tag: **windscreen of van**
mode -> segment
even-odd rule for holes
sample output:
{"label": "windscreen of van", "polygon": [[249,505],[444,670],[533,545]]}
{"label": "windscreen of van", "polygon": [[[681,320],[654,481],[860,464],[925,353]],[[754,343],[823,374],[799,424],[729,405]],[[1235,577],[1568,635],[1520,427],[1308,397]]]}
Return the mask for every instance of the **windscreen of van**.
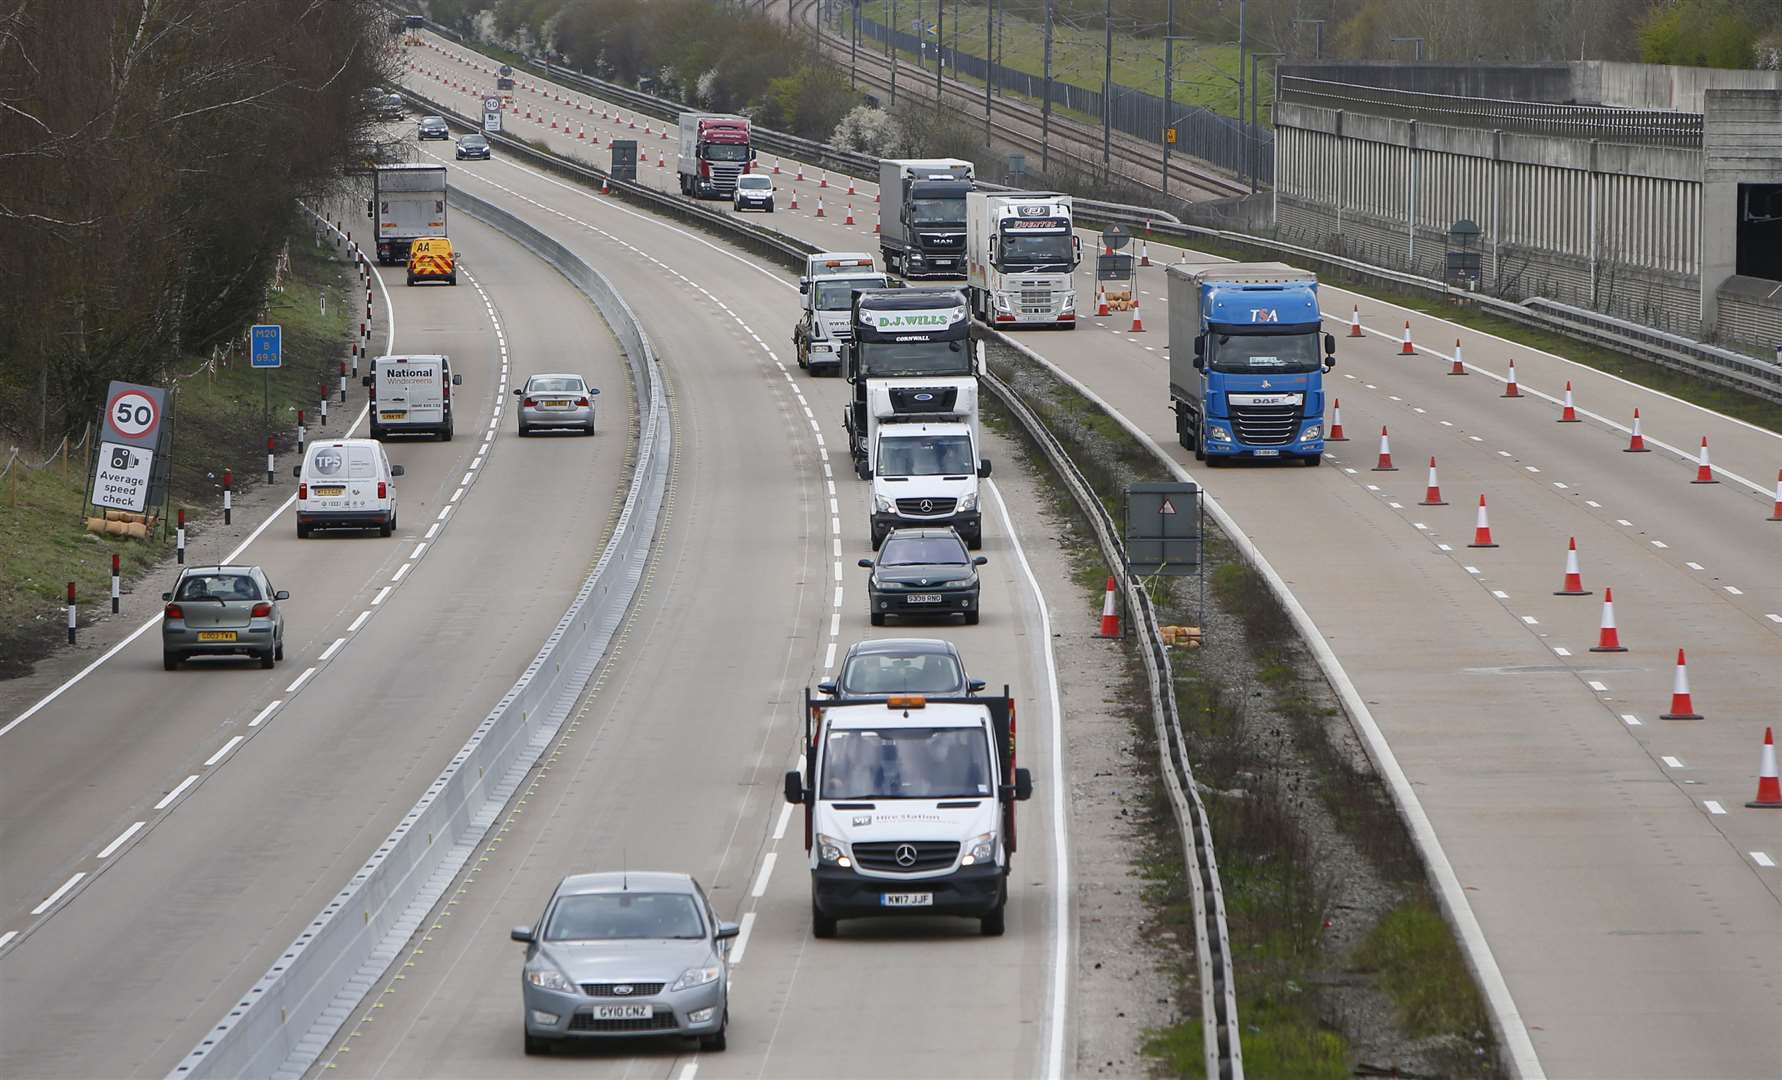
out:
{"label": "windscreen of van", "polygon": [[970,439],[963,435],[944,435],[885,438],[881,439],[879,450],[879,476],[898,477],[940,475],[968,475],[976,472],[972,460]]}

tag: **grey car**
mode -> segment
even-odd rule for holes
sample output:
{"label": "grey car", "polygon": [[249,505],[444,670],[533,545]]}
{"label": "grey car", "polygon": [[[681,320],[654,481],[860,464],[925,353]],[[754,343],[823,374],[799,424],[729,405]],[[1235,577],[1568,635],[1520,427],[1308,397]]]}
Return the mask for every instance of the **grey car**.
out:
{"label": "grey car", "polygon": [[967,678],[961,655],[952,643],[941,639],[899,638],[859,642],[850,646],[841,663],[838,678],[818,683],[818,690],[827,695],[848,699],[876,699],[895,694],[919,694],[943,697],[959,697],[973,694],[985,688],[984,680]]}
{"label": "grey car", "polygon": [[417,126],[417,135],[419,140],[447,140],[451,138],[449,124],[440,116],[427,116],[419,120]]}
{"label": "grey car", "polygon": [[523,385],[512,392],[521,399],[518,414],[518,434],[524,437],[539,429],[563,429],[576,430],[591,436],[595,431],[595,399],[601,391],[589,387],[581,376],[563,373],[531,375]]}
{"label": "grey car", "polygon": [[579,874],[564,878],[551,896],[537,925],[513,928],[511,938],[528,946],[521,976],[525,1053],[542,1054],[564,1040],[675,1036],[697,1038],[703,1051],[723,1051],[726,1045],[729,947],[740,931],[736,924],[720,922],[699,883],[687,874],[631,871]]}
{"label": "grey car", "polygon": [[264,668],[271,668],[283,658],[284,619],[280,603],[289,598],[288,592],[274,589],[263,569],[248,565],[187,567],[181,571],[172,589],[162,594],[165,605],[162,622],[163,659],[165,670],[176,670],[181,662],[196,656],[243,655],[257,657]]}

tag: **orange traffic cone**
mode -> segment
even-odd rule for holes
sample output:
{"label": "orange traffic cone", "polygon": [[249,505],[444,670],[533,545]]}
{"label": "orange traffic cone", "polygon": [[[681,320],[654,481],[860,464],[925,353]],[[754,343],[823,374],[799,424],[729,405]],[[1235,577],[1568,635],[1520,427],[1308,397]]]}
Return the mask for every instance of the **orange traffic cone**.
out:
{"label": "orange traffic cone", "polygon": [[855,223],[850,201],[847,205],[846,214],[844,221],[844,225],[854,225]]}
{"label": "orange traffic cone", "polygon": [[827,171],[825,168],[821,173],[819,188],[824,188],[825,190],[828,186],[827,181]]}
{"label": "orange traffic cone", "polygon": [[1120,620],[1116,610],[1115,579],[1110,575],[1106,582],[1106,590],[1104,598],[1104,606],[1098,636],[1102,638],[1119,638],[1121,634]]}
{"label": "orange traffic cone", "polygon": [[579,126],[578,141],[585,141],[587,137],[585,123]]}
{"label": "orange traffic cone", "polygon": [[1326,442],[1349,441],[1344,431],[1340,410],[1340,399],[1333,399],[1332,420]]}
{"label": "orange traffic cone", "polygon": [[874,235],[881,235],[881,222],[875,219],[875,222],[873,230]]}
{"label": "orange traffic cone", "polygon": [[1355,305],[1352,310],[1352,316],[1347,337],[1354,338],[1360,338],[1364,336],[1359,313],[1358,305]]}
{"label": "orange traffic cone", "polygon": [[796,187],[791,190],[791,198],[789,206],[789,209],[795,211],[799,209]]}
{"label": "orange traffic cone", "polygon": [[1715,484],[1719,481],[1714,477],[1709,456],[1707,436],[1702,436],[1698,460],[1697,476],[1691,482],[1695,484]]}
{"label": "orange traffic cone", "polygon": [[1702,715],[1694,711],[1688,680],[1684,649],[1678,650],[1670,709],[1667,713],[1661,714],[1660,718],[1667,720],[1702,720]]}
{"label": "orange traffic cone", "polygon": [[1782,470],[1779,470],[1774,503],[1773,512],[1767,520],[1773,522],[1782,522]]}
{"label": "orange traffic cone", "polygon": [[1440,490],[1435,456],[1429,459],[1426,495],[1419,505],[1430,506],[1444,506],[1449,504],[1442,497]]}
{"label": "orange traffic cone", "polygon": [[850,196],[857,194],[854,179],[850,175],[848,182],[847,194]]}
{"label": "orange traffic cone", "polygon": [[1555,422],[1566,423],[1576,423],[1580,422],[1575,410],[1573,399],[1572,382],[1568,380],[1565,385],[1561,417]]}
{"label": "orange traffic cone", "polygon": [[1635,407],[1629,445],[1622,452],[1635,453],[1650,452],[1644,443],[1641,428],[1641,418],[1639,409]]}
{"label": "orange traffic cone", "polygon": [[1772,731],[1766,726],[1760,761],[1760,768],[1757,794],[1755,799],[1744,804],[1749,808],[1782,808],[1782,782],[1778,778],[1778,769]]}
{"label": "orange traffic cone", "polygon": [[823,218],[825,215],[823,200],[819,198],[815,215],[818,218]]}
{"label": "orange traffic cone", "polygon": [[1398,471],[1392,462],[1387,428],[1383,425],[1380,437],[1380,446],[1377,464],[1371,471]]}
{"label": "orange traffic cone", "polygon": [[797,182],[804,182],[804,177],[802,169],[802,163],[798,163],[794,180]]}
{"label": "orange traffic cone", "polygon": [[665,168],[665,156],[659,151],[657,166],[660,169]]}
{"label": "orange traffic cone", "polygon": [[1411,331],[1407,319],[1404,324],[1402,343],[1399,351],[1399,355],[1415,355],[1415,350],[1412,342]]}
{"label": "orange traffic cone", "polygon": [[1624,652],[1628,651],[1620,642],[1615,618],[1612,594],[1612,588],[1606,587],[1599,632],[1599,642],[1589,650],[1595,652]]}
{"label": "orange traffic cone", "polygon": [[776,156],[772,170],[772,175],[781,175],[781,168],[779,159]]}
{"label": "orange traffic cone", "polygon": [[1456,345],[1452,358],[1451,366],[1448,375],[1467,375],[1463,361],[1461,341],[1457,338]]}
{"label": "orange traffic cone", "polygon": [[1474,540],[1468,546],[1472,548],[1495,548],[1499,546],[1493,541],[1488,521],[1486,497],[1481,493],[1478,504]]}
{"label": "orange traffic cone", "polygon": [[666,127],[659,130],[658,137],[660,141],[666,141],[668,138],[666,131]]}
{"label": "orange traffic cone", "polygon": [[1575,537],[1569,539],[1567,557],[1561,590],[1555,590],[1554,595],[1569,596],[1577,596],[1590,595],[1592,591],[1583,589],[1579,564]]}
{"label": "orange traffic cone", "polygon": [[1514,361],[1511,360],[1508,367],[1508,375],[1506,387],[1501,397],[1508,398],[1521,398],[1518,384]]}
{"label": "orange traffic cone", "polygon": [[1141,239],[1140,258],[1139,266],[1144,267],[1149,267],[1152,265],[1148,256],[1148,241]]}
{"label": "orange traffic cone", "polygon": [[604,195],[610,194],[610,189],[607,176],[602,176],[600,193]]}
{"label": "orange traffic cone", "polygon": [[1098,286],[1097,292],[1098,296],[1098,301],[1096,315],[1099,317],[1105,317],[1109,315],[1109,307],[1104,287]]}
{"label": "orange traffic cone", "polygon": [[1140,305],[1138,300],[1135,296],[1133,303],[1132,310],[1133,316],[1130,333],[1140,333],[1144,332],[1144,328],[1140,314]]}

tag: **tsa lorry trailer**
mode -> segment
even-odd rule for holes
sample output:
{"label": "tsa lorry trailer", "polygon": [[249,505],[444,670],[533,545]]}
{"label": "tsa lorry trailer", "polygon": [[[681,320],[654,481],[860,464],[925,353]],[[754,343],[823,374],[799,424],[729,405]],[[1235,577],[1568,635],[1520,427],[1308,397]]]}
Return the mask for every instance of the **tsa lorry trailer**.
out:
{"label": "tsa lorry trailer", "polygon": [[803,769],[785,774],[785,799],[804,808],[804,840],[810,870],[813,935],[833,938],[841,918],[952,915],[978,919],[983,936],[1003,934],[1012,858],[1017,849],[1015,803],[1031,798],[1033,785],[1028,769],[1016,765],[1016,707],[1005,686],[1002,695],[953,698],[897,695],[882,699],[805,699]]}
{"label": "tsa lorry trailer", "polygon": [[408,262],[410,243],[418,237],[447,236],[446,167],[442,164],[405,164],[377,165],[373,172],[373,196],[367,203],[368,216],[375,222],[376,258],[381,265],[402,264]]}
{"label": "tsa lorry trailer", "polygon": [[853,385],[843,418],[857,475],[864,479],[870,477],[879,424],[900,413],[909,419],[963,420],[977,426],[977,386],[970,340],[970,321],[962,294],[950,288],[868,290],[854,294],[851,322],[852,339],[844,349],[843,376]]}
{"label": "tsa lorry trailer", "polygon": [[886,269],[907,279],[928,278],[960,279],[965,277],[966,195],[972,188],[973,164],[959,159],[882,159],[880,163],[881,249]]}
{"label": "tsa lorry trailer", "polygon": [[851,340],[852,298],[855,291],[885,289],[888,284],[886,276],[877,272],[870,254],[850,252],[820,252],[807,255],[804,274],[800,277],[801,315],[792,335],[798,364],[816,375],[832,371],[839,375],[842,363],[842,347]]}
{"label": "tsa lorry trailer", "polygon": [[1322,334],[1316,275],[1278,263],[1176,263],[1167,268],[1169,312],[1170,390],[1181,445],[1212,466],[1234,459],[1296,458],[1313,467],[1321,463],[1324,446],[1324,376],[1335,364],[1333,335]]}
{"label": "tsa lorry trailer", "polygon": [[1066,194],[1018,192],[971,192],[966,195],[968,295],[974,316],[997,327],[1040,326],[1075,327],[1074,289],[1071,276],[1080,261],[1080,244],[1072,231],[1072,198]]}
{"label": "tsa lorry trailer", "polygon": [[677,159],[682,194],[698,197],[732,198],[738,176],[750,171],[754,155],[751,139],[750,121],[743,116],[697,112],[681,112],[679,116],[679,147]]}

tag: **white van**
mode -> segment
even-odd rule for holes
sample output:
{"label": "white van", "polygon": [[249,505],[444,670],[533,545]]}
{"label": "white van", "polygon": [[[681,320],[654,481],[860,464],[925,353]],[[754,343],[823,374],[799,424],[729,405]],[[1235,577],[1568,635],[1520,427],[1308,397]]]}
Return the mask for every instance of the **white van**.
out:
{"label": "white van", "polygon": [[977,434],[969,422],[880,424],[871,478],[873,503],[870,519],[870,540],[875,552],[893,528],[953,526],[972,551],[982,548],[982,534],[979,479],[990,476],[991,462],[978,458]]}
{"label": "white van", "polygon": [[308,447],[304,461],[292,470],[298,480],[296,533],[299,538],[307,538],[313,528],[377,529],[382,536],[391,536],[397,524],[397,494],[394,479],[404,474],[404,466],[391,464],[381,443],[370,439],[347,439],[315,442]]}
{"label": "white van", "polygon": [[363,385],[370,388],[370,430],[372,439],[381,440],[391,434],[432,433],[442,441],[450,441],[453,433],[451,387],[461,384],[461,376],[452,373],[448,355],[382,355],[372,361],[371,372],[362,378]]}

